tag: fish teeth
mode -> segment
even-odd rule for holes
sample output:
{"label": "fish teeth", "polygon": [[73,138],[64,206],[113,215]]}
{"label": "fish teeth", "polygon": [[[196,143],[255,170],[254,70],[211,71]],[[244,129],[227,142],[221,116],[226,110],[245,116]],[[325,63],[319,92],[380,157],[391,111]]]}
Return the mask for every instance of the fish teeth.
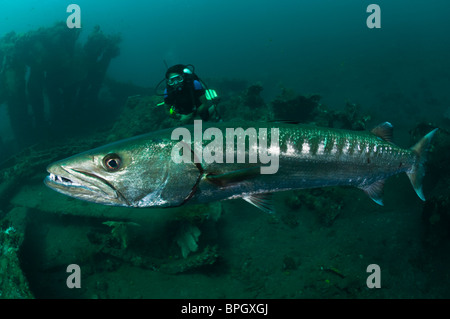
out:
{"label": "fish teeth", "polygon": [[63,176],[56,175],[50,172],[49,177],[52,181],[57,182],[63,184],[76,184],[71,181],[62,177]]}

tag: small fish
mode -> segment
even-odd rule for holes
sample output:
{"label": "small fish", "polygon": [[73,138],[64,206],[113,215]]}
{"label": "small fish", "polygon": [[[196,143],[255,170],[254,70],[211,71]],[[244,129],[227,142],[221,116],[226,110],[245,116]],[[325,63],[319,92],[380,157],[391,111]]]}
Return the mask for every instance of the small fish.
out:
{"label": "small fish", "polygon": [[[51,164],[47,169],[49,173],[44,182],[49,187],[63,194],[76,198],[106,205],[137,207],[173,207],[193,203],[205,203],[234,198],[242,198],[266,212],[273,212],[272,192],[331,186],[348,185],[362,189],[378,204],[382,205],[383,184],[388,177],[405,171],[420,199],[425,200],[422,189],[422,182],[424,175],[424,165],[431,140],[437,129],[430,132],[410,149],[401,148],[392,143],[392,125],[388,122],[383,123],[369,132],[354,131],[281,123],[248,123],[214,123],[219,132],[223,132],[222,137],[215,136],[215,144],[225,135],[228,128],[243,127],[246,133],[245,154],[248,160],[252,151],[261,151],[262,143],[250,145],[252,140],[257,140],[256,134],[262,129],[268,129],[267,141],[275,137],[272,128],[277,130],[278,143],[269,149],[272,156],[277,156],[278,168],[275,174],[261,174],[262,161],[230,162],[230,158],[223,154],[223,161],[207,162],[197,153],[198,147],[195,142],[186,142],[192,151],[192,160],[176,163],[173,159],[172,149],[181,143],[179,139],[172,139],[172,130],[163,130],[120,141],[85,152]],[[211,139],[200,142],[203,149],[212,143]],[[193,125],[184,127],[192,134],[196,134]],[[236,156],[237,147],[232,150]]]}

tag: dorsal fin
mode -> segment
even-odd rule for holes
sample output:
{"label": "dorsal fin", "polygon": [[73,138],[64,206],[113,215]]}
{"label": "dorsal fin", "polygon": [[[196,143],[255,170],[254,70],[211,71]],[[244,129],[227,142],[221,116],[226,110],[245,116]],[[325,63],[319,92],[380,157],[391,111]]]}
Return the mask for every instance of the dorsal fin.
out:
{"label": "dorsal fin", "polygon": [[391,142],[393,141],[393,125],[389,122],[385,122],[380,124],[371,130],[372,133],[377,136],[386,141]]}

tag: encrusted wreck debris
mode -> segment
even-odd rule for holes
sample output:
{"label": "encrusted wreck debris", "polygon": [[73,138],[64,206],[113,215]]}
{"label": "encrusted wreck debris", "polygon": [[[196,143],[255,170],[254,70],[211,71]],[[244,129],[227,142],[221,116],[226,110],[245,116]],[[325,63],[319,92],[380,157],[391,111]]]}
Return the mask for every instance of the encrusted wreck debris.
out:
{"label": "encrusted wreck debris", "polygon": [[116,35],[112,36],[103,34],[98,25],[93,31],[83,45],[78,42],[81,29],[69,29],[63,21],[51,27],[44,27],[21,34],[11,32],[0,38],[0,103],[6,104],[12,129],[17,143],[21,147],[27,146],[51,135],[64,133],[78,129],[77,119],[86,123],[89,118],[96,118],[96,114],[103,114],[102,118],[111,112],[101,112],[104,106],[98,98],[110,61],[119,55],[119,47],[120,37]]}
{"label": "encrusted wreck debris", "polygon": [[[116,120],[110,119],[108,128],[81,137],[74,134],[69,138],[57,141],[39,142],[2,162],[0,173],[0,263],[6,271],[0,275],[0,297],[21,298],[52,296],[43,280],[57,273],[64,273],[66,262],[79,262],[87,278],[96,274],[118,271],[125,265],[151,272],[171,276],[220,267],[224,258],[219,227],[223,207],[219,202],[210,205],[188,206],[153,214],[148,210],[139,210],[136,215],[139,220],[131,219],[130,209],[109,207],[86,203],[52,193],[52,200],[47,199],[42,180],[46,174],[45,169],[49,163],[106,143],[160,129],[178,126],[177,117],[171,117],[167,109],[160,105],[162,97],[144,95],[140,90],[134,95],[130,94]],[[365,129],[370,117],[362,112],[357,104],[348,103],[342,110],[331,110],[321,103],[318,95],[305,96],[286,90],[268,104],[260,96],[262,86],[254,85],[219,103],[219,111],[224,121],[241,120],[282,120],[358,130]],[[292,217],[304,205],[316,213],[322,226],[330,226],[340,217],[342,211],[350,201],[342,199],[344,191],[332,188],[325,190],[310,190],[298,191],[288,194],[284,202],[290,211],[281,215],[281,220],[291,228],[298,227],[298,217]],[[448,225],[448,194],[441,193],[429,197],[424,209],[424,216],[433,227]],[[446,159],[433,159],[438,150],[447,155],[448,142],[438,142],[430,158],[430,177],[435,179]],[[301,267],[298,258],[289,257],[284,260],[283,270],[285,277]],[[236,278],[254,277],[254,269],[264,268],[260,265],[234,270]],[[64,236],[73,236],[79,240],[65,244],[64,249],[51,245]],[[22,271],[20,263],[24,260],[30,263],[38,263],[38,269]],[[161,231],[148,232],[148,226],[154,221],[162,222],[156,226]],[[107,285],[99,281],[94,285],[101,291],[107,291]],[[150,222],[145,220],[146,213],[158,215]],[[104,39],[97,29],[92,37]],[[245,265],[252,265],[252,261],[244,256]],[[21,195],[25,187],[31,187],[27,194]],[[36,200],[29,199],[31,193],[36,195]],[[29,240],[24,243],[24,234],[28,234]],[[267,270],[259,270],[263,277]],[[40,256],[29,256],[31,251]],[[443,173],[448,177],[448,171],[444,169]],[[40,239],[33,242],[32,237]],[[116,89],[121,83],[115,83]],[[36,226],[27,229],[27,225]],[[100,297],[109,295],[96,294]]]}
{"label": "encrusted wreck debris", "polygon": [[25,236],[26,228],[26,221],[28,209],[24,207],[15,207],[8,213],[6,218],[0,220],[0,299],[23,298],[29,299],[34,297],[29,287],[28,281],[23,272],[21,267],[20,256],[20,250]]}

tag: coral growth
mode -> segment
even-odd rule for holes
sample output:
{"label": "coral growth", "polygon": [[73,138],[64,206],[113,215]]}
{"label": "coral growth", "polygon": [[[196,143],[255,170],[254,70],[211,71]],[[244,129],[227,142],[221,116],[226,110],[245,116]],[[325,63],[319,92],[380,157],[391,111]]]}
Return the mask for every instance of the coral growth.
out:
{"label": "coral growth", "polygon": [[115,221],[107,221],[102,223],[105,225],[111,227],[111,233],[114,239],[115,239],[120,243],[122,248],[125,249],[129,246],[128,245],[131,229],[129,228],[141,226],[138,224],[133,222]]}
{"label": "coral growth", "polygon": [[[0,102],[6,102],[11,125],[19,145],[25,146],[64,128],[64,132],[80,128],[76,120],[82,120],[84,124],[89,118],[97,118],[96,113],[100,114],[101,105],[98,98],[110,61],[119,54],[119,47],[120,37],[104,35],[98,26],[90,35],[83,47],[77,43],[81,29],[70,29],[62,22],[51,27],[30,31],[24,34],[9,33],[0,39],[0,58],[2,65],[0,71]],[[103,118],[110,113],[104,112]],[[31,111],[27,110],[30,104]]]}
{"label": "coral growth", "polygon": [[27,209],[22,207],[17,207],[8,213],[8,217],[4,219],[0,219],[0,299],[19,298],[33,298],[33,295],[30,290],[28,282],[21,268],[19,257],[19,251],[25,236],[25,220],[27,213]]}
{"label": "coral growth", "polygon": [[197,251],[198,247],[198,240],[201,233],[200,229],[196,226],[191,224],[185,224],[184,227],[180,228],[176,241],[181,250],[183,258],[187,258],[190,253]]}

